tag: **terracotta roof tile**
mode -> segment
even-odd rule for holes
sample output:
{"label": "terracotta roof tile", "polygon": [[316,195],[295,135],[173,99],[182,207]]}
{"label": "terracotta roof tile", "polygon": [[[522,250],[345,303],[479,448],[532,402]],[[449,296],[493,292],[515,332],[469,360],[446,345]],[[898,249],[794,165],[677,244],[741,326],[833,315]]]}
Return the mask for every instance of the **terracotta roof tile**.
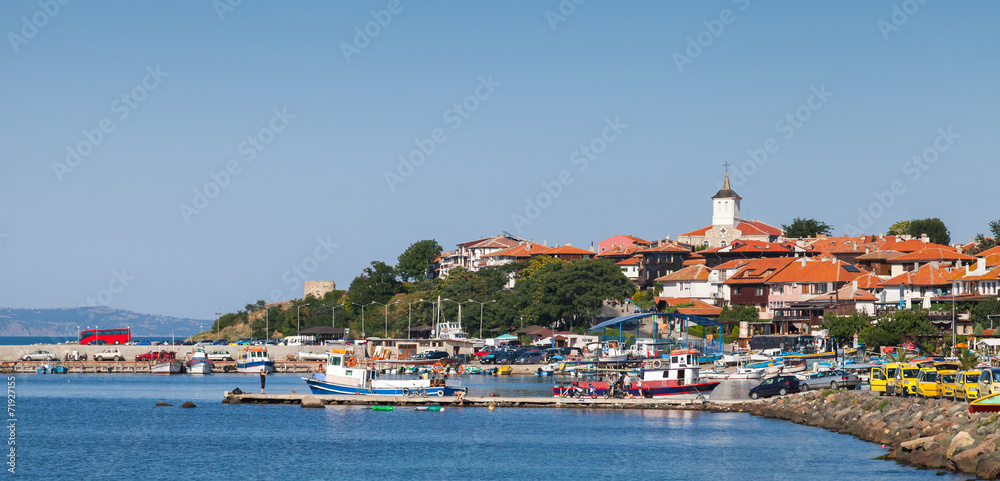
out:
{"label": "terracotta roof tile", "polygon": [[585,250],[570,246],[559,246],[550,248],[544,252],[533,252],[532,255],[589,255],[593,256],[596,255],[593,251]]}
{"label": "terracotta roof tile", "polygon": [[889,259],[889,263],[900,263],[920,261],[960,260],[969,261],[975,261],[976,257],[959,253],[953,249],[947,248],[946,249],[934,247],[912,252],[896,257]]}
{"label": "terracotta roof tile", "polygon": [[674,244],[668,243],[655,247],[650,247],[638,250],[637,253],[643,253],[641,254],[650,253],[671,252],[691,254],[691,251],[685,248],[676,245]]}
{"label": "terracotta roof tile", "polygon": [[1000,254],[1000,245],[991,248],[983,251],[975,255],[978,257],[987,257],[987,256]]}
{"label": "terracotta roof tile", "polygon": [[951,280],[960,281],[998,280],[1000,280],[1000,267],[996,267],[981,275],[966,275],[967,270],[963,268],[962,269],[958,269],[951,275]]}
{"label": "terracotta roof tile", "polygon": [[777,273],[797,260],[793,258],[781,257],[783,258],[764,258],[752,260],[723,283],[726,284],[760,284],[766,282],[770,279]]}
{"label": "terracotta roof tile", "polygon": [[898,285],[917,286],[938,286],[949,285],[954,274],[953,272],[927,264],[914,271],[910,272],[906,272],[883,282],[883,286],[894,286]]}
{"label": "terracotta roof tile", "polygon": [[821,282],[848,282],[864,274],[856,266],[837,260],[814,259],[810,258],[798,258],[787,267],[774,275],[767,283]]}
{"label": "terracotta roof tile", "polygon": [[[912,239],[905,241],[897,242],[891,246],[891,250],[907,253],[914,252],[926,249],[931,249],[935,248],[955,251],[955,248],[948,246],[932,243],[931,242],[925,243],[919,239]],[[883,247],[884,250],[887,247]]]}
{"label": "terracotta roof tile", "polygon": [[679,281],[702,280],[707,281],[710,273],[712,269],[702,265],[693,265],[684,268],[673,273],[655,279],[656,282],[674,282]]}
{"label": "terracotta roof tile", "polygon": [[484,258],[499,257],[528,258],[532,255],[546,252],[549,249],[543,245],[527,242],[510,248],[502,250],[489,254],[483,256]]}

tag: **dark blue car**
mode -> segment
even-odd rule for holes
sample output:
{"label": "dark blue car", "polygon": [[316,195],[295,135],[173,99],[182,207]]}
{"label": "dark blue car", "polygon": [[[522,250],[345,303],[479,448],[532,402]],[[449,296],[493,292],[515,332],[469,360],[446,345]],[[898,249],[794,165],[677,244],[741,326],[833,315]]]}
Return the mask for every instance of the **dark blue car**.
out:
{"label": "dark blue car", "polygon": [[799,392],[799,379],[792,375],[783,375],[766,379],[760,384],[749,391],[749,396],[753,399],[757,399],[761,397],[768,397],[776,395],[784,395]]}

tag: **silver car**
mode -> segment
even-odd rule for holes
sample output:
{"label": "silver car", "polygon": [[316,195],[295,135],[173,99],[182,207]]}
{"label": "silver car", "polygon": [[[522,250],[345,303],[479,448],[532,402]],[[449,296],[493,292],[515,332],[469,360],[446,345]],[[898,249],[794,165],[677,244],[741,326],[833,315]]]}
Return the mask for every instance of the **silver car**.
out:
{"label": "silver car", "polygon": [[854,389],[859,383],[859,377],[855,375],[842,370],[829,370],[810,374],[804,379],[800,379],[800,391],[805,391],[813,389],[834,389],[847,388]]}
{"label": "silver car", "polygon": [[51,361],[59,359],[56,355],[48,351],[42,350],[37,350],[30,353],[21,356],[21,361]]}

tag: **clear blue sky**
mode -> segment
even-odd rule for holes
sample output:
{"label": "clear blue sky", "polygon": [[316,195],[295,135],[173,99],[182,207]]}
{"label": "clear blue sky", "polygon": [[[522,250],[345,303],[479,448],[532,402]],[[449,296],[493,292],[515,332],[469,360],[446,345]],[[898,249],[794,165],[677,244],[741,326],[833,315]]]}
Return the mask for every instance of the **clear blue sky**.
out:
{"label": "clear blue sky", "polygon": [[[1000,124],[999,3],[985,1],[956,3],[883,1],[825,2],[616,2],[588,0],[558,19],[560,2],[267,2],[247,0],[229,11],[205,0],[177,2],[70,2],[51,15],[36,1],[0,2],[5,43],[0,50],[0,150],[3,156],[0,195],[0,305],[10,307],[72,307],[93,301],[136,311],[211,319],[217,304],[229,312],[257,299],[302,296],[293,266],[300,266],[305,278],[335,280],[342,289],[373,259],[391,263],[413,241],[433,237],[445,247],[505,230],[535,240],[586,246],[616,233],[661,239],[711,224],[710,200],[729,161],[746,217],[779,226],[797,217],[815,217],[842,232],[860,222],[858,208],[877,213],[863,231],[877,234],[899,219],[941,217],[956,240],[966,240],[998,217],[995,199]],[[410,171],[397,160],[417,149],[416,139],[435,149]],[[766,161],[750,165],[747,150],[772,147]],[[543,184],[557,182],[564,179],[550,205]],[[934,160],[923,170],[907,164],[914,155]],[[891,190],[894,182],[900,195],[878,201],[873,193]],[[536,212],[524,200],[540,198],[548,206]],[[588,160],[580,145],[604,150]],[[400,174],[391,190],[385,172]],[[378,34],[362,39],[354,28]],[[798,114],[797,127],[781,119]],[[197,188],[212,199],[194,199]],[[228,165],[239,173],[220,177]]]}

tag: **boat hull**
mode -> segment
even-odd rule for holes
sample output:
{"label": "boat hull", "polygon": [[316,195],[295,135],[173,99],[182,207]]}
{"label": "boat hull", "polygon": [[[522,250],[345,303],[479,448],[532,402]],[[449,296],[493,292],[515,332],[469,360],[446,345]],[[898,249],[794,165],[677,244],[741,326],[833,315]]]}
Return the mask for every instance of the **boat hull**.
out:
{"label": "boat hull", "polygon": [[273,361],[266,361],[238,362],[236,366],[238,373],[254,373],[258,374],[263,371],[274,372],[275,370]]}
{"label": "boat hull", "polygon": [[188,364],[187,368],[187,372],[191,374],[209,374],[212,372],[213,364],[203,361],[193,361]]}
{"label": "boat hull", "polygon": [[[627,392],[634,397],[670,397],[676,399],[690,399],[707,398],[720,382],[712,381],[703,383],[666,385],[653,382],[644,382],[641,391],[637,383],[633,383]],[[592,383],[597,397],[604,397],[609,389],[608,383],[604,382],[589,383],[585,382],[572,383],[586,392]],[[572,387],[556,386],[553,389],[553,396],[562,397],[572,393]]]}
{"label": "boat hull", "polygon": [[995,394],[988,395],[970,402],[969,409],[969,413],[988,412],[1000,412],[1000,393],[993,393]]}
{"label": "boat hull", "polygon": [[179,361],[164,361],[155,363],[151,368],[151,372],[155,374],[175,374],[183,372],[183,363]]}
{"label": "boat hull", "polygon": [[378,395],[401,396],[421,395],[432,396],[455,396],[460,392],[464,392],[464,389],[447,386],[430,387],[410,382],[405,384],[401,383],[397,385],[389,384],[367,388],[341,385],[312,378],[302,378],[314,394],[359,395]]}

